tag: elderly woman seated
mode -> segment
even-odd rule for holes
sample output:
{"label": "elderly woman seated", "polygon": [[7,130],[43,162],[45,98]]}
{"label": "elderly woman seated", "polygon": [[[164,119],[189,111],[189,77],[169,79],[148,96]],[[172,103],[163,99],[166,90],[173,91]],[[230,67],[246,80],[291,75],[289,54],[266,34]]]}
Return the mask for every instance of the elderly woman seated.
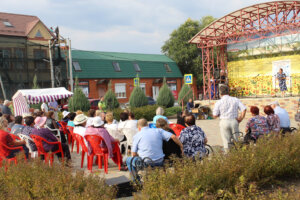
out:
{"label": "elderly woman seated", "polygon": [[23,123],[24,125],[23,117],[21,116],[16,116],[15,119],[15,123],[12,128],[11,131],[11,133],[16,135],[22,132],[22,131],[24,127]]}
{"label": "elderly woman seated", "polygon": [[154,116],[153,121],[154,126],[156,124],[156,120],[160,118],[162,118],[167,121],[168,125],[169,123],[168,118],[165,116],[163,116],[164,112],[164,109],[162,107],[158,107],[156,110],[156,116]]}
{"label": "elderly woman seated", "polygon": [[[29,152],[28,148],[25,146],[26,142],[22,140],[20,141],[14,140],[9,133],[7,129],[8,128],[8,124],[7,120],[3,117],[0,117],[0,143],[1,143],[9,147],[15,147],[22,146],[24,150],[26,156],[28,159]],[[22,150],[18,149],[14,150],[10,150],[5,147],[2,145],[0,145],[0,152],[2,152],[1,154],[7,158],[11,158],[15,157],[16,153],[20,152]]]}
{"label": "elderly woman seated", "polygon": [[79,134],[80,135],[84,138],[86,130],[86,123],[88,119],[88,117],[83,114],[80,114],[76,116],[74,120],[75,127],[73,131],[75,134]]}
{"label": "elderly woman seated", "polygon": [[124,134],[121,133],[118,128],[118,124],[112,122],[114,122],[113,114],[110,112],[109,111],[106,115],[106,119],[107,123],[104,126],[112,137],[119,141],[121,141],[125,140]]}
{"label": "elderly woman seated", "polygon": [[264,117],[259,115],[259,108],[255,106],[251,106],[250,111],[252,116],[253,117],[249,119],[246,125],[246,129],[245,132],[247,133],[251,133],[249,134],[257,139],[261,136],[269,133],[269,127],[267,121],[268,120]]}

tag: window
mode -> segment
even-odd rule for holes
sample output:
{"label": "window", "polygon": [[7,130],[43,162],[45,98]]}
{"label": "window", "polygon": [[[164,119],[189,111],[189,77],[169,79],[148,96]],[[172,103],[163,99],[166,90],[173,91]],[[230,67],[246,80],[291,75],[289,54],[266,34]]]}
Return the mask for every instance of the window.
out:
{"label": "window", "polygon": [[7,27],[13,27],[13,26],[10,22],[6,21],[3,21],[3,24]]}
{"label": "window", "polygon": [[43,37],[40,31],[41,30],[38,30],[35,36],[35,37],[42,38]]}
{"label": "window", "polygon": [[141,70],[138,64],[137,63],[133,63],[134,67],[136,72],[141,72]]}
{"label": "window", "polygon": [[46,50],[38,49],[40,50],[34,50],[35,67],[37,69],[45,69],[46,67],[46,63],[43,59],[47,58],[46,57]]}
{"label": "window", "polygon": [[146,83],[140,83],[140,87],[143,91],[146,96]]}
{"label": "window", "polygon": [[15,66],[13,66],[17,69],[23,69],[24,67],[24,50],[22,49],[15,49],[15,55],[16,59]]}
{"label": "window", "polygon": [[120,72],[121,70],[118,62],[114,62],[112,63],[114,68],[114,69],[116,72]]}
{"label": "window", "polygon": [[9,49],[0,49],[0,67],[3,69],[9,69],[10,67],[10,60],[11,54]]}
{"label": "window", "polygon": [[172,72],[172,71],[169,65],[168,64],[164,64],[164,66],[167,72]]}
{"label": "window", "polygon": [[79,82],[78,85],[78,89],[79,87],[87,98],[89,97],[89,83],[87,82]]}
{"label": "window", "polygon": [[77,71],[81,71],[81,68],[79,62],[75,61],[73,63],[74,70]]}
{"label": "window", "polygon": [[126,98],[126,84],[124,83],[118,83],[116,84],[115,85],[115,93],[117,98]]}

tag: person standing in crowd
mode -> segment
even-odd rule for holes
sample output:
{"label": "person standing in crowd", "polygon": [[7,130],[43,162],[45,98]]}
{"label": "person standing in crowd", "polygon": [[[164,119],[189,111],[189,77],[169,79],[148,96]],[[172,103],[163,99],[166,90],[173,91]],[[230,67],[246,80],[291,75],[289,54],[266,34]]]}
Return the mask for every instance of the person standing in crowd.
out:
{"label": "person standing in crowd", "polygon": [[205,145],[207,142],[207,138],[205,134],[200,127],[195,124],[195,119],[194,115],[190,114],[189,114],[185,116],[185,123],[187,127],[181,131],[179,138],[179,139],[183,145],[183,152],[185,156],[196,158],[194,157],[199,156],[200,159],[204,156],[206,152]]}
{"label": "person standing in crowd", "polygon": [[49,109],[49,111],[53,111],[54,112],[54,116],[55,120],[58,120],[58,111],[59,107],[57,101],[55,100],[53,101],[48,103]]}
{"label": "person standing in crowd", "polygon": [[285,95],[285,91],[287,91],[286,80],[286,74],[284,73],[282,68],[280,68],[278,73],[277,73],[276,77],[279,82],[279,87],[281,92],[281,96],[284,97]]}
{"label": "person standing in crowd", "polygon": [[[232,141],[230,141],[232,137],[235,141],[238,141],[239,133],[239,123],[244,119],[246,112],[246,106],[242,104],[240,100],[237,98],[229,96],[229,90],[228,86],[224,85],[220,85],[219,91],[221,99],[217,101],[213,110],[213,117],[215,118],[219,117],[220,119],[220,131],[223,143],[224,148],[227,153],[228,149],[228,144]],[[238,116],[239,115],[238,111],[240,111],[242,115]]]}
{"label": "person standing in crowd", "polygon": [[280,120],[278,116],[279,115],[276,115],[273,109],[270,105],[266,106],[265,105],[264,111],[267,116],[266,119],[267,117],[267,121],[269,128],[270,132],[272,132],[279,133],[280,131]]}
{"label": "person standing in crowd", "polygon": [[276,101],[274,102],[272,102],[270,106],[272,107],[275,113],[279,118],[280,122],[280,128],[283,132],[284,134],[286,131],[290,131],[290,119],[288,113],[285,109],[281,108],[278,102]]}
{"label": "person standing in crowd", "polygon": [[191,113],[193,108],[194,108],[194,106],[193,99],[191,98],[189,98],[187,105],[187,109],[189,113]]}
{"label": "person standing in crowd", "polygon": [[100,101],[98,102],[98,106],[100,111],[106,113],[106,111],[107,107],[105,102],[104,101],[104,97],[102,97],[104,96],[100,97]]}
{"label": "person standing in crowd", "polygon": [[45,113],[49,112],[48,111],[48,107],[46,103],[44,101],[41,106],[41,111]]}
{"label": "person standing in crowd", "polygon": [[259,108],[256,106],[251,106],[250,109],[250,113],[251,111],[252,118],[249,119],[246,125],[246,129],[245,131],[246,133],[250,132],[250,135],[257,139],[261,136],[269,133],[269,127],[267,121],[268,120],[264,117],[259,115]]}
{"label": "person standing in crowd", "polygon": [[11,103],[9,100],[5,100],[3,104],[2,110],[2,114],[5,114],[12,115],[11,109],[8,107],[12,104]]}

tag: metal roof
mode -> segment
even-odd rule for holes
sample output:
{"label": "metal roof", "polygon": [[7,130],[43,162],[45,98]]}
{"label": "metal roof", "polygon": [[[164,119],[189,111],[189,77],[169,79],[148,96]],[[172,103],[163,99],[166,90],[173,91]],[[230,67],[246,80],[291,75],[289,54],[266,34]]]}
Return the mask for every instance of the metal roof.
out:
{"label": "metal roof", "polygon": [[269,2],[252,5],[233,12],[226,15],[216,20],[209,25],[194,36],[189,42],[194,44],[198,44],[198,47],[223,45],[225,43],[217,40],[222,40],[237,36],[250,34],[260,32],[266,30],[270,31],[270,29],[283,28],[288,29],[294,27],[299,27],[300,23],[300,1],[272,1],[274,2]]}

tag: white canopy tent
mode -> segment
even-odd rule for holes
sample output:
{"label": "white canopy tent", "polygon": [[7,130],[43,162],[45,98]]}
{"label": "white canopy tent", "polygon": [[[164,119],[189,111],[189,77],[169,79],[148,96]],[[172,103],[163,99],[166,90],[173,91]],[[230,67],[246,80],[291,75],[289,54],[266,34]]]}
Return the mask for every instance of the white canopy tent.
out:
{"label": "white canopy tent", "polygon": [[73,93],[67,90],[63,87],[58,88],[35,89],[30,89],[18,90],[14,95],[12,98],[13,102],[15,116],[21,115],[24,113],[28,113],[29,111],[29,105],[27,104],[37,104],[41,102],[53,102],[51,101],[67,98],[73,95]]}

